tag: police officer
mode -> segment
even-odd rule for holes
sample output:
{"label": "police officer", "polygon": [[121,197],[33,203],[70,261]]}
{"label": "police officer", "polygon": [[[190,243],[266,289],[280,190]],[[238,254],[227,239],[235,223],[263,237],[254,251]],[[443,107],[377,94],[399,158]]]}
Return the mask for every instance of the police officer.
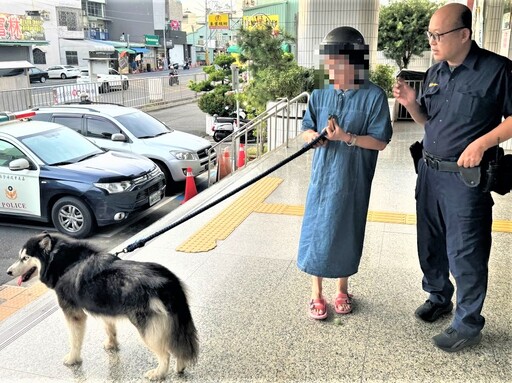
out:
{"label": "police officer", "polygon": [[416,100],[415,91],[400,78],[394,86],[394,96],[408,111],[416,122],[424,126],[423,159],[419,164],[416,189],[418,252],[423,275],[423,288],[429,295],[428,300],[416,310],[415,315],[426,322],[433,322],[453,310],[452,297],[455,290],[449,278],[450,271],[455,280],[457,289],[455,314],[451,324],[445,331],[433,337],[434,344],[444,351],[453,352],[480,342],[485,321],[481,313],[487,289],[488,277],[488,263],[491,245],[492,206],[493,202],[490,192],[484,192],[479,178],[488,161],[495,153],[497,144],[512,137],[512,64],[510,60],[479,47],[471,39],[472,16],[470,9],[461,4],[451,3],[440,8],[432,16],[427,33],[433,56],[437,63],[426,72],[420,95]]}

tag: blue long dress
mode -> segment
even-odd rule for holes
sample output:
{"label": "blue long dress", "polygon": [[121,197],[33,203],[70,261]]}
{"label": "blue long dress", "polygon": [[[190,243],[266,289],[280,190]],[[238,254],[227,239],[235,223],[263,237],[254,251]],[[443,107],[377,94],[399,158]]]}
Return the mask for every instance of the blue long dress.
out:
{"label": "blue long dress", "polygon": [[[330,278],[347,277],[357,273],[361,257],[372,181],[376,166],[378,151],[365,149],[355,146],[350,147],[341,141],[329,141],[327,146],[315,149],[313,157],[311,176],[306,202],[299,245],[297,265],[299,269],[311,275]],[[302,124],[302,130],[312,129],[320,132],[326,127],[329,115],[335,115],[340,127],[346,131],[360,136],[369,135],[380,141],[390,142],[392,131],[388,102],[384,90],[370,82],[369,88],[344,91],[332,89],[313,90]]]}

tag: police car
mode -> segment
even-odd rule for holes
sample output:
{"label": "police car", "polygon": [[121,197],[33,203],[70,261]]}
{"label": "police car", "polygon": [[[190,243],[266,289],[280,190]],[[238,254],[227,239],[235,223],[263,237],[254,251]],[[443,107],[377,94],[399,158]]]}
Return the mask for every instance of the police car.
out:
{"label": "police car", "polygon": [[160,169],[149,159],[135,154],[103,150],[73,130],[55,123],[25,120],[35,113],[0,114],[0,217],[15,217],[52,223],[61,232],[76,238],[83,238],[91,234],[96,227],[113,224],[126,220],[132,213],[148,208],[161,200],[165,190],[165,178]]}

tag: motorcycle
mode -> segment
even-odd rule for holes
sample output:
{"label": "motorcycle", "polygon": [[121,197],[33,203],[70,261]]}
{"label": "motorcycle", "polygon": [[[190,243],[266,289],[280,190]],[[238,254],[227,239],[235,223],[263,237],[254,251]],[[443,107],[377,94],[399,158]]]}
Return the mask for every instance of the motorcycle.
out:
{"label": "motorcycle", "polygon": [[[220,117],[216,114],[213,115],[214,119],[212,128],[213,132],[213,138],[215,142],[220,142],[225,138],[238,130],[236,112],[232,112],[229,117]],[[246,119],[247,115],[241,108],[239,113],[240,129],[251,120]],[[255,139],[253,130],[248,133],[248,140],[253,140]],[[245,143],[245,136],[240,136],[240,142]]]}
{"label": "motorcycle", "polygon": [[174,83],[175,84],[179,85],[179,78],[177,69],[172,69],[169,74],[169,84],[171,87]]}
{"label": "motorcycle", "polygon": [[186,70],[190,69],[190,62],[188,61],[186,61],[183,66],[183,69]]}

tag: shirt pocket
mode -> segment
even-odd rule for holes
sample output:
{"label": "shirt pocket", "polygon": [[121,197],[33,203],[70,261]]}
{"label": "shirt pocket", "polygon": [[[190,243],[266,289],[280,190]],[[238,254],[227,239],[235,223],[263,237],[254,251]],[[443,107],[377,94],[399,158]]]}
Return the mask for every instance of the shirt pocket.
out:
{"label": "shirt pocket", "polygon": [[355,110],[350,110],[345,113],[343,121],[343,125],[339,125],[346,131],[358,135],[366,135],[366,124],[368,116],[366,112]]}
{"label": "shirt pocket", "polygon": [[427,111],[428,115],[432,114],[436,111],[439,106],[439,101],[437,97],[434,97],[439,94],[439,86],[433,86],[428,88],[424,91],[424,92],[422,96],[423,102]]}
{"label": "shirt pocket", "polygon": [[493,105],[487,99],[485,89],[468,86],[464,86],[454,91],[453,106],[455,113],[466,118],[475,118],[482,117],[487,118],[490,111],[489,108]]}

